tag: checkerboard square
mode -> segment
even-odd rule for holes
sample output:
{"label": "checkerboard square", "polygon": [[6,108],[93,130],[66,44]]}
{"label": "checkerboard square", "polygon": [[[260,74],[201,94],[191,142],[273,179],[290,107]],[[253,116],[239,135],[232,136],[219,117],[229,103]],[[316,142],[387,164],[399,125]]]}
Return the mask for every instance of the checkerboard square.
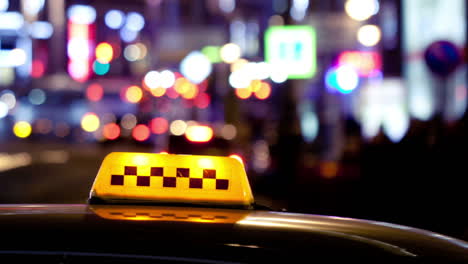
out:
{"label": "checkerboard square", "polygon": [[163,187],[176,187],[176,178],[174,177],[164,177],[163,180]]}
{"label": "checkerboard square", "polygon": [[203,172],[203,178],[214,178],[212,179],[216,178],[216,170],[210,169],[204,169]]}
{"label": "checkerboard square", "polygon": [[124,176],[122,175],[112,175],[111,178],[111,185],[124,185]]}
{"label": "checkerboard square", "polygon": [[199,178],[190,178],[189,184],[189,188],[203,188],[203,179]]}
{"label": "checkerboard square", "polygon": [[190,169],[188,168],[177,168],[177,177],[190,177]]}
{"label": "checkerboard square", "polygon": [[151,167],[151,176],[163,176],[163,167]]}
{"label": "checkerboard square", "polygon": [[216,182],[216,189],[225,190],[227,190],[229,185],[229,180],[225,179],[217,179]]}
{"label": "checkerboard square", "polygon": [[148,176],[137,176],[137,186],[150,186],[150,177]]}
{"label": "checkerboard square", "polygon": [[125,173],[123,174],[128,175],[137,175],[137,167],[135,166],[125,166]]}

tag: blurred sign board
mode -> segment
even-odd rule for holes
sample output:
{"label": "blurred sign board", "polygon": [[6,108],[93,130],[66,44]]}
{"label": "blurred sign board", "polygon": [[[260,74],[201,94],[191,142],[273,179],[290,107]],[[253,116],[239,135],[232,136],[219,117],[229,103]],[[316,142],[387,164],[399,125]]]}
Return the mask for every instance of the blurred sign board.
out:
{"label": "blurred sign board", "polygon": [[315,28],[317,36],[317,50],[319,54],[333,54],[338,50],[347,50],[357,45],[356,33],[361,25],[361,23],[352,19],[344,13],[317,13],[311,16],[307,23]]}
{"label": "blurred sign board", "polygon": [[266,49],[265,53],[266,61],[274,67],[281,66],[281,69],[287,71],[289,79],[307,79],[313,77],[316,71],[316,36],[315,29],[309,26],[290,25],[292,26],[273,26],[268,28],[265,34],[265,45]]}

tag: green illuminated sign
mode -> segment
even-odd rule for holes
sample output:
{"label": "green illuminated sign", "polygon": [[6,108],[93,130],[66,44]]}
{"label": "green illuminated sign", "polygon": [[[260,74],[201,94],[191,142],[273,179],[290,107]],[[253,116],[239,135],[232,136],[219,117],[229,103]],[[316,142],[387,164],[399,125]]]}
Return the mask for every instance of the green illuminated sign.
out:
{"label": "green illuminated sign", "polygon": [[290,25],[286,26],[273,26],[268,28],[265,34],[265,60],[274,67],[279,67],[288,73],[288,79],[307,79],[313,77],[316,71],[316,34],[314,28],[309,26],[297,25]]}

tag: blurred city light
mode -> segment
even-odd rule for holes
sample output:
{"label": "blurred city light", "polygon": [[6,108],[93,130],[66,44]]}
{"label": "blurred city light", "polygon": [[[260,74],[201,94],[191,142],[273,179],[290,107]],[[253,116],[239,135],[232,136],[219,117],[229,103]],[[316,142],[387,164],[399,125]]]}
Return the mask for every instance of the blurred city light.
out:
{"label": "blurred city light", "polygon": [[209,95],[206,93],[200,93],[195,97],[194,102],[195,106],[201,109],[205,109],[206,108],[210,105],[211,99],[210,95]]}
{"label": "blurred city light", "polygon": [[7,115],[9,111],[8,106],[5,102],[1,101],[0,102],[0,119],[4,118],[6,115],[7,117]]}
{"label": "blurred city light", "polygon": [[270,165],[270,154],[268,142],[264,140],[258,140],[254,142],[252,150],[253,158],[252,162],[253,166],[254,169],[258,172],[264,172]]}
{"label": "blurred city light", "polygon": [[109,43],[105,42],[101,42],[103,43],[99,43],[96,48],[95,51],[96,60],[103,64],[106,64],[110,62],[113,58],[113,50],[112,46]]}
{"label": "blurred city light", "polygon": [[281,83],[285,82],[288,78],[288,72],[285,70],[284,70],[282,66],[278,65],[272,65],[271,68],[270,78],[273,82],[277,83]]}
{"label": "blurred city light", "polygon": [[229,43],[227,44],[226,44],[221,48],[220,53],[221,59],[226,63],[232,63],[239,59],[241,56],[241,50],[239,46],[239,45],[233,43]]}
{"label": "blurred city light", "polygon": [[88,100],[96,102],[101,100],[103,96],[104,92],[103,88],[100,84],[94,83],[88,86],[86,90],[86,96],[88,99]]}
{"label": "blurred city light", "polygon": [[150,136],[150,130],[147,125],[139,124],[133,128],[132,135],[134,139],[141,142],[147,140]]}
{"label": "blurred city light", "polygon": [[137,123],[137,119],[136,116],[130,113],[127,113],[122,117],[121,124],[122,127],[129,130],[134,128],[135,127]]}
{"label": "blurred city light", "polygon": [[100,63],[100,62],[96,60],[93,64],[93,70],[96,75],[104,75],[108,73],[110,69],[110,64],[108,63]]}
{"label": "blurred city light", "polygon": [[310,143],[314,141],[318,134],[320,125],[319,120],[310,102],[306,102],[301,104],[299,108],[300,110],[300,123],[302,135],[304,139],[304,141]]}
{"label": "blurred city light", "polygon": [[176,80],[176,76],[175,75],[172,71],[168,70],[163,70],[160,74],[160,85],[162,88],[166,88],[166,89],[171,87],[174,86]]}
{"label": "blurred city light", "polygon": [[0,12],[3,12],[7,10],[9,6],[9,0],[0,0]]}
{"label": "blurred city light", "polygon": [[209,59],[211,63],[218,63],[222,61],[220,55],[220,51],[221,47],[217,46],[206,46],[202,48],[201,52]]}
{"label": "blurred city light", "polygon": [[117,124],[113,123],[108,123],[110,124],[106,124],[103,129],[103,135],[106,139],[110,140],[114,140],[118,138],[120,136],[121,130],[120,132],[120,128]]}
{"label": "blurred city light", "polygon": [[25,13],[29,16],[37,16],[38,13],[42,10],[44,6],[45,0],[23,0],[23,4],[22,6]]}
{"label": "blurred city light", "polygon": [[122,27],[119,32],[120,38],[125,42],[129,43],[135,41],[138,36],[138,33],[140,32],[130,30],[126,27]]}
{"label": "blurred city light", "polygon": [[129,12],[126,17],[125,26],[128,30],[136,32],[142,30],[145,24],[145,20],[143,16],[139,13],[135,12]]}
{"label": "blurred city light", "polygon": [[31,135],[32,129],[31,125],[28,122],[24,121],[19,121],[18,123],[17,121],[13,127],[13,131],[16,136],[20,138],[25,138]]}
{"label": "blurred city light", "polygon": [[72,22],[77,24],[88,25],[94,23],[96,19],[96,11],[92,6],[84,5],[73,5],[68,9],[67,13],[68,17]]}
{"label": "blurred city light", "polygon": [[140,87],[136,86],[129,86],[125,91],[125,100],[128,102],[133,103],[137,103],[142,99],[143,95],[142,89]]}
{"label": "blurred city light", "polygon": [[183,75],[192,82],[196,84],[200,83],[204,80],[211,74],[212,70],[212,65],[209,59],[202,53],[198,51],[192,51],[183,59],[180,65],[180,70]]}
{"label": "blurred city light", "polygon": [[380,53],[372,51],[344,51],[339,55],[337,64],[340,66],[347,65],[352,67],[357,70],[358,74],[364,77],[373,77],[377,74],[382,70],[382,59]]}
{"label": "blurred city light", "polygon": [[240,69],[242,70],[238,70],[231,73],[228,80],[230,85],[234,88],[238,89],[247,88],[250,84],[251,81],[250,74],[244,70]]}
{"label": "blurred city light", "polygon": [[27,57],[25,50],[24,50],[20,48],[14,48],[16,49],[8,50],[0,50],[0,67],[17,67],[25,64],[28,58]]}
{"label": "blurred city light", "polygon": [[125,59],[132,62],[135,61],[139,60],[145,57],[146,55],[146,47],[143,45],[132,44],[125,47],[124,51],[124,55]]}
{"label": "blurred city light", "polygon": [[106,13],[105,18],[105,23],[109,28],[114,29],[118,29],[122,27],[125,21],[125,15],[122,11],[118,10],[110,10]]}
{"label": "blurred city light", "polygon": [[228,140],[232,140],[236,137],[237,133],[237,130],[235,126],[231,124],[224,124],[221,130],[221,135],[224,139]]}
{"label": "blurred city light", "polygon": [[81,126],[84,131],[88,132],[92,132],[96,131],[99,127],[100,126],[100,122],[99,118],[96,114],[92,113],[86,113],[82,118],[81,122]]}
{"label": "blurred city light", "polygon": [[345,4],[345,10],[348,16],[355,20],[360,21],[361,21],[365,20],[378,13],[379,9],[379,1],[377,0],[347,0]]}
{"label": "blurred city light", "polygon": [[309,0],[293,0],[292,3],[292,7],[290,10],[290,14],[292,18],[296,21],[301,21],[305,18],[307,9],[309,5]]}
{"label": "blurred city light", "polygon": [[187,100],[193,99],[198,95],[199,91],[199,89],[197,85],[195,84],[189,83],[191,82],[186,82],[186,85],[183,85],[187,87],[187,89],[185,92],[181,93],[181,96],[185,99],[189,99]]}
{"label": "blurred city light", "polygon": [[161,97],[166,94],[167,89],[160,87],[156,88],[150,90],[152,91],[150,91],[153,96],[157,97]]}
{"label": "blurred city light", "polygon": [[270,84],[269,84],[265,82],[261,82],[258,89],[254,92],[255,97],[261,100],[265,100],[266,99],[270,96],[271,92],[271,88]]}
{"label": "blurred city light", "polygon": [[207,142],[211,140],[213,136],[213,131],[211,127],[202,125],[195,125],[191,126],[188,126],[185,132],[185,136],[189,141],[194,142]]}
{"label": "blurred city light", "polygon": [[36,21],[31,24],[30,25],[29,32],[33,38],[38,39],[48,39],[52,36],[53,32],[53,27],[51,23],[44,21]]}
{"label": "blurred city light", "polygon": [[144,77],[144,83],[148,88],[153,89],[163,86],[161,84],[161,74],[157,71],[149,71]]}
{"label": "blurred city light", "polygon": [[2,21],[2,23],[0,23],[0,29],[5,30],[19,30],[23,27],[24,23],[24,18],[22,14],[18,12],[1,12],[0,15],[0,21]]}
{"label": "blurred city light", "polygon": [[220,9],[225,13],[229,13],[233,12],[236,6],[236,0],[218,0],[219,6]]}
{"label": "blurred city light", "polygon": [[46,100],[46,94],[42,89],[34,88],[36,89],[32,89],[29,93],[28,98],[32,105],[39,105],[43,104]]}
{"label": "blurred city light", "polygon": [[356,71],[351,66],[344,66],[334,67],[328,70],[325,76],[325,80],[327,87],[333,90],[334,89],[342,93],[346,94],[352,92],[358,85],[359,81],[359,77]]}
{"label": "blurred city light", "polygon": [[170,130],[171,134],[172,134],[176,136],[180,136],[184,134],[187,128],[187,124],[185,121],[181,120],[176,120],[172,122],[171,122],[170,126]]}
{"label": "blurred city light", "polygon": [[236,96],[241,99],[248,99],[252,94],[252,92],[250,88],[236,88],[235,91]]}
{"label": "blurred city light", "polygon": [[39,78],[43,76],[45,72],[45,66],[43,61],[39,60],[33,60],[32,62],[31,77],[35,78]]}
{"label": "blurred city light", "polygon": [[67,123],[63,122],[59,122],[58,124],[57,122],[54,132],[57,137],[63,138],[69,135],[70,133],[71,128],[70,127]]}
{"label": "blurred city light", "polygon": [[2,85],[6,86],[10,85],[14,82],[15,76],[15,69],[12,67],[0,67],[0,85]]}
{"label": "blurred city light", "polygon": [[157,118],[152,119],[150,123],[150,126],[152,133],[157,134],[163,134],[167,132],[168,130],[169,125],[167,120],[166,119],[161,117],[157,117]]}
{"label": "blurred city light", "polygon": [[16,98],[13,92],[9,90],[3,90],[0,97],[0,101],[4,102],[8,107],[8,109],[12,109],[15,107],[16,103]]}
{"label": "blurred city light", "polygon": [[381,31],[379,27],[375,25],[365,25],[361,27],[360,27],[357,33],[357,38],[359,42],[363,45],[367,47],[371,47],[376,45],[380,41],[381,37]]}
{"label": "blurred city light", "polygon": [[248,60],[241,58],[231,64],[230,67],[231,72],[236,72],[234,71],[242,70],[249,62]]}

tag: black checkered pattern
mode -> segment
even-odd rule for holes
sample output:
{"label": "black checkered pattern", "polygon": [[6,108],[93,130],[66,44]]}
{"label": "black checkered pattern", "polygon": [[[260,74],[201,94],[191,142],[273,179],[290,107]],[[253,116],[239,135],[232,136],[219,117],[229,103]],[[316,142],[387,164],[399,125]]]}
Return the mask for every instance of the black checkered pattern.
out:
{"label": "black checkered pattern", "polygon": [[135,166],[124,166],[124,175],[111,175],[111,185],[125,185],[125,176],[137,176],[137,186],[143,186],[150,187],[150,177],[163,177],[163,181],[162,187],[167,188],[173,188],[177,187],[177,178],[189,178],[189,188],[194,189],[203,189],[203,185],[204,181],[208,180],[215,181],[215,190],[227,190],[229,187],[229,180],[225,179],[216,179],[216,170],[212,169],[203,169],[203,173],[202,178],[191,178],[190,168],[176,168],[176,176],[164,176],[164,167],[151,167],[149,176],[138,175],[138,168]]}

